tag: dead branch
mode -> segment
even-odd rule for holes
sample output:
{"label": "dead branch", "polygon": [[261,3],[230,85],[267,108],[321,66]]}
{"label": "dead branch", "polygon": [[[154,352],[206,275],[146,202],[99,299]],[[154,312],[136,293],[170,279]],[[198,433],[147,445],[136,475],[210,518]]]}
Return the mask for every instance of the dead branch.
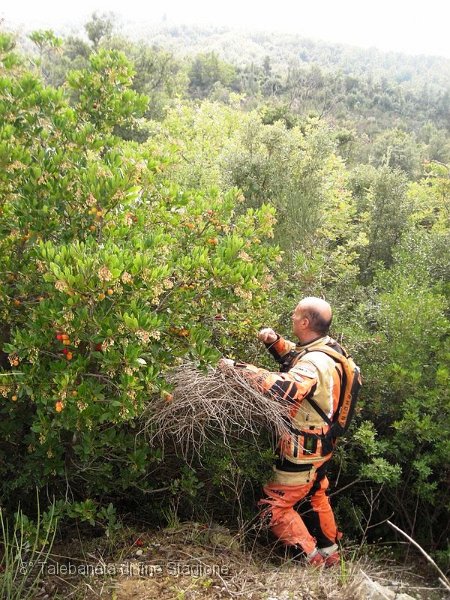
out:
{"label": "dead branch", "polygon": [[225,446],[231,449],[233,440],[242,439],[250,434],[257,445],[261,429],[265,428],[278,437],[289,434],[288,426],[290,405],[272,396],[262,393],[252,386],[242,370],[232,368],[226,374],[215,368],[208,368],[206,372],[201,371],[190,363],[185,363],[171,371],[166,378],[173,387],[173,397],[162,398],[151,403],[143,416],[141,433],[145,433],[151,442],[164,446],[164,441],[170,438],[185,458],[193,454],[200,455],[204,444],[218,435]]}
{"label": "dead branch", "polygon": [[446,576],[431,557],[427,554],[425,550],[414,540],[407,534],[397,526],[388,520],[387,523],[395,530],[400,533],[422,553],[429,562],[433,565],[440,575],[439,580],[442,585],[448,590],[450,591],[450,582]]}

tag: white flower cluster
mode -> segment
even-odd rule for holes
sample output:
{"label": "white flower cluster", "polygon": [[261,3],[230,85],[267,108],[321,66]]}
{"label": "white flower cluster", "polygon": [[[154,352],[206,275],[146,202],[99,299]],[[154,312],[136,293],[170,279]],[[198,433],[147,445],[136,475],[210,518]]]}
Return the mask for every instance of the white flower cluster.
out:
{"label": "white flower cluster", "polygon": [[239,286],[234,288],[234,293],[239,297],[245,300],[252,300],[252,292],[250,291],[245,290]]}
{"label": "white flower cluster", "polygon": [[102,266],[98,271],[98,276],[101,281],[110,281],[112,278],[112,274],[109,269],[105,266]]}
{"label": "white flower cluster", "polygon": [[39,352],[38,349],[33,347],[28,350],[28,358],[30,363],[33,364],[35,363],[38,357]]}
{"label": "white flower cluster", "polygon": [[125,271],[122,275],[121,278],[123,283],[126,284],[131,284],[133,281],[132,275],[129,273]]}
{"label": "white flower cluster", "polygon": [[69,289],[68,286],[67,282],[63,280],[57,280],[55,284],[55,288],[59,291],[64,292],[68,290]]}
{"label": "white flower cluster", "polygon": [[135,331],[135,333],[136,337],[142,342],[147,344],[148,343],[149,343],[151,339],[154,339],[159,340],[161,336],[161,335],[160,331],[156,330],[147,331],[142,329]]}

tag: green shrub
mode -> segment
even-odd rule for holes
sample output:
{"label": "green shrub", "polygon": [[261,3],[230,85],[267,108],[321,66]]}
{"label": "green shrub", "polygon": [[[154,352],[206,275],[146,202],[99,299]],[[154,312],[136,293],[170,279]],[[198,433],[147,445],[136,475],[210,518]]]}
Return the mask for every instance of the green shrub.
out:
{"label": "green shrub", "polygon": [[[271,236],[275,213],[267,206],[235,213],[243,198],[236,189],[223,194],[218,189],[185,190],[159,176],[170,157],[160,158],[151,147],[123,141],[113,134],[114,125],[134,118],[145,106],[145,99],[130,90],[132,69],[122,54],[103,50],[90,56],[90,67],[69,76],[69,82],[76,92],[70,104],[64,91],[43,86],[38,78],[15,66],[0,79],[0,159],[1,163],[0,262],[1,280],[0,303],[2,365],[0,423],[1,491],[11,501],[37,486],[51,485],[56,491],[70,486],[77,500],[102,494],[124,495],[133,486],[146,489],[161,486],[152,475],[151,483],[146,475],[161,463],[161,450],[150,446],[143,435],[137,437],[139,418],[153,400],[170,391],[164,377],[166,369],[187,357],[201,365],[216,362],[221,350],[230,349],[256,326],[271,286],[269,267],[279,252],[262,241]],[[162,470],[165,481],[171,481],[176,474]],[[214,318],[226,314],[226,324]]]}

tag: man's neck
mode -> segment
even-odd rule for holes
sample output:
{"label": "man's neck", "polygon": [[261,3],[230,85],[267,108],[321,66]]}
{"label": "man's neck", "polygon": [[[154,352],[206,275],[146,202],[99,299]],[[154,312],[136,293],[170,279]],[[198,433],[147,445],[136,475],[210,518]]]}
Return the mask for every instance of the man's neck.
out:
{"label": "man's neck", "polygon": [[311,335],[306,337],[306,338],[299,339],[299,346],[304,347],[328,336],[324,335],[317,335],[316,333],[312,333]]}

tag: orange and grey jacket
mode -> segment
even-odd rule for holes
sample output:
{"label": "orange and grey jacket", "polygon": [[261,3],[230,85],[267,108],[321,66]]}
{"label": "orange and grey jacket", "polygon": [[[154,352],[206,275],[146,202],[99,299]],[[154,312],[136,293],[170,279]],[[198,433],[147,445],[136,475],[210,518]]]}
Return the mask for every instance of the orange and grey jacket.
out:
{"label": "orange and grey jacket", "polygon": [[273,372],[246,364],[244,369],[250,382],[259,390],[279,398],[289,404],[289,427],[290,433],[282,437],[279,442],[279,458],[274,467],[278,483],[296,484],[309,480],[318,465],[331,457],[334,445],[329,441],[322,440],[320,436],[328,431],[329,426],[308,401],[308,397],[313,399],[331,420],[338,406],[342,373],[342,367],[324,352],[314,351],[314,347],[326,344],[337,345],[328,335],[305,345],[297,345],[281,337],[271,344],[266,344],[271,354],[282,366],[282,372]]}

